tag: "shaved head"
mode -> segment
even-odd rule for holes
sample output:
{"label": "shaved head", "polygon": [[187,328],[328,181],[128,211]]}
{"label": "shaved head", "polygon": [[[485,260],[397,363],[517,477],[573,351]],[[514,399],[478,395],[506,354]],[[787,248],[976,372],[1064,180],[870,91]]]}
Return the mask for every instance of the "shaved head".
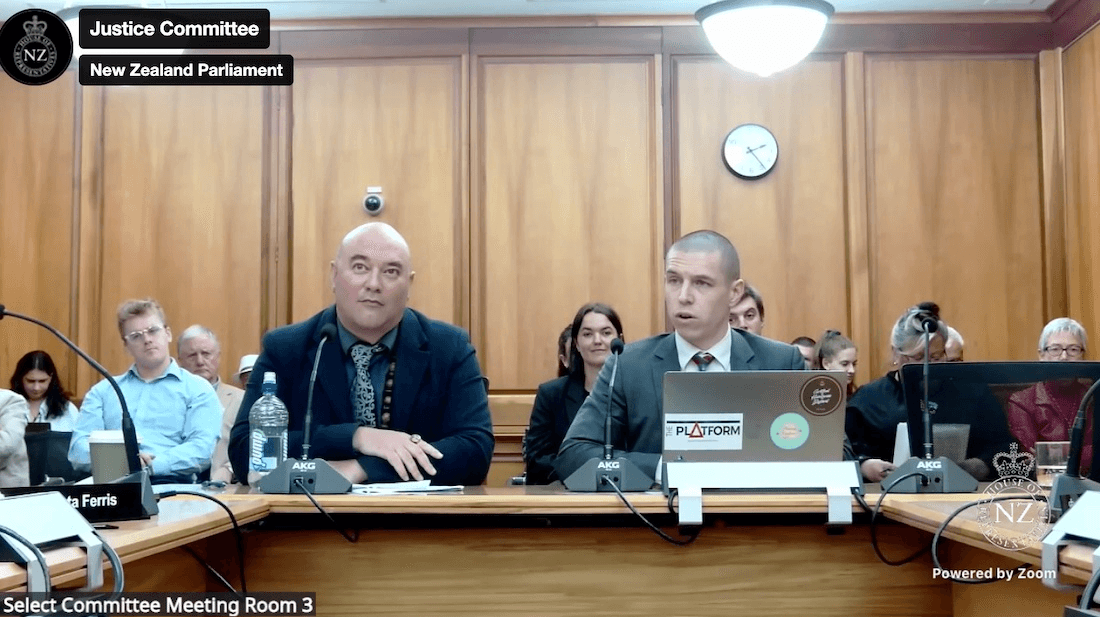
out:
{"label": "shaved head", "polygon": [[338,262],[341,258],[346,256],[349,247],[356,245],[359,238],[369,234],[372,243],[379,242],[389,243],[402,252],[407,263],[411,264],[411,253],[407,242],[399,232],[389,224],[382,222],[372,222],[361,225],[347,233],[342,240],[338,248],[335,260]]}

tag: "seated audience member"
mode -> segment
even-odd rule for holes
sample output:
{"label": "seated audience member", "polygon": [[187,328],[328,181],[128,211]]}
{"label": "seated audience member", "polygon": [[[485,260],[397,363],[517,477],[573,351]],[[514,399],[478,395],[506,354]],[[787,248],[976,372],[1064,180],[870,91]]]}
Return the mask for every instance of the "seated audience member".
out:
{"label": "seated audience member", "polygon": [[858,351],[854,343],[837,330],[827,330],[823,335],[821,341],[816,346],[813,353],[813,368],[834,371],[844,371],[847,376],[847,396],[849,400],[855,392],[855,386],[854,381],[858,363]]}
{"label": "seated audience member", "polygon": [[569,370],[573,348],[572,345],[572,324],[568,324],[563,330],[559,336],[558,343],[558,377],[563,377],[569,374]]}
{"label": "seated audience member", "polygon": [[814,368],[814,351],[817,343],[812,338],[805,336],[800,336],[790,343],[797,348],[805,360],[805,368],[808,370]]}
{"label": "seated audience member", "polygon": [[729,325],[741,330],[750,332],[761,336],[764,325],[764,305],[761,295],[752,285],[744,284],[744,293],[730,306],[729,317]]}
{"label": "seated audience member", "polygon": [[18,362],[10,381],[12,391],[24,397],[29,407],[29,423],[48,422],[51,430],[61,432],[71,432],[75,426],[78,414],[77,408],[70,400],[61,383],[55,364],[47,352],[38,350],[25,354]]}
{"label": "seated audience member", "polygon": [[[883,377],[860,388],[849,401],[846,420],[846,432],[865,478],[870,481],[880,481],[893,466],[885,461],[892,458],[898,423],[908,421],[909,415],[898,370],[893,370]],[[959,466],[980,481],[990,477],[994,455],[1008,450],[1011,440],[1001,407],[987,386],[943,381],[930,385],[930,402],[938,406],[935,422],[970,424],[971,428],[965,458],[958,462]],[[929,361],[936,363],[946,362],[946,325],[939,317],[939,306],[929,302],[910,308],[895,324],[891,337],[894,364],[898,366],[923,362],[925,339],[929,337]],[[935,320],[939,325],[933,335],[924,334],[921,324],[925,320]]]}
{"label": "seated audience member", "polygon": [[258,354],[247,354],[242,356],[236,376],[236,380],[239,386],[243,388],[247,386],[251,376],[255,362],[259,358]]}
{"label": "seated audience member", "polygon": [[573,357],[569,365],[573,367],[569,374],[540,385],[534,403],[530,419],[525,454],[527,484],[547,484],[558,479],[553,466],[562,442],[581,405],[590,392],[605,361],[609,357],[611,340],[623,337],[622,325],[618,315],[610,306],[598,303],[585,304],[577,313],[570,329],[570,338]]}
{"label": "seated audience member", "polygon": [[[124,396],[140,442],[139,457],[143,466],[149,468],[153,482],[194,482],[197,476],[209,467],[218,434],[222,410],[214,390],[208,381],[181,368],[168,352],[172,337],[163,310],[154,299],[128,301],[118,308],[117,322],[123,345],[134,361],[127,372],[115,378]],[[74,429],[68,457],[77,471],[91,471],[88,437],[95,430],[116,430],[121,428],[121,407],[115,392],[107,380],[102,380],[89,389]]]}
{"label": "seated audience member", "polygon": [[11,391],[0,389],[0,488],[29,486],[29,471],[27,451],[24,439],[25,430],[28,419],[28,407],[24,397]]}
{"label": "seated audience member", "polygon": [[263,374],[273,371],[277,377],[277,392],[289,411],[288,457],[301,457],[304,422],[311,370],[326,325],[337,332],[322,350],[313,403],[310,456],[326,460],[352,482],[386,482],[430,478],[433,483],[447,485],[476,485],[482,483],[489,469],[494,443],[486,389],[474,350],[466,333],[457,327],[431,319],[407,306],[414,275],[408,243],[395,229],[377,221],[360,226],[345,235],[330,266],[336,303],[305,321],[268,332],[254,369],[258,376],[251,379],[230,439],[229,454],[238,480],[247,481],[249,445],[249,409],[259,397]]}
{"label": "seated audience member", "polygon": [[675,331],[629,344],[619,358],[614,393],[609,391],[610,363],[606,364],[568,431],[555,464],[558,477],[566,478],[587,461],[603,454],[606,415],[611,401],[613,447],[651,476],[655,475],[663,443],[661,419],[664,374],[670,371],[804,370],[804,359],[794,347],[731,327],[729,321],[730,306],[736,306],[745,292],[737,252],[728,239],[712,230],[691,232],[673,244],[665,257],[664,293],[667,315]]}
{"label": "seated audience member", "polygon": [[[1031,387],[1012,394],[1008,400],[1007,411],[1008,421],[1011,432],[1024,448],[1034,454],[1036,441],[1068,441],[1072,424],[1084,395],[1092,383],[1088,380],[1052,380],[1038,383]],[[1052,362],[1083,361],[1087,350],[1087,332],[1076,320],[1062,317],[1053,320],[1044,327],[1039,340],[1039,360]],[[1092,437],[1095,413],[1091,413],[1086,418],[1085,433],[1081,461],[1083,469],[1088,470],[1091,466],[1093,447]]]}
{"label": "seated audience member", "polygon": [[[854,456],[859,462],[864,479],[871,482],[879,482],[896,467],[891,463],[898,424],[909,419],[898,369],[893,369],[883,377],[861,387],[848,402],[846,422],[846,434],[851,441]],[[920,363],[924,360],[926,335],[921,328],[921,318],[933,318],[941,325],[928,341],[931,362],[945,362],[946,329],[939,317],[939,306],[926,302],[910,308],[898,320],[891,331],[891,352],[895,368],[910,363]]]}
{"label": "seated audience member", "polygon": [[964,361],[964,350],[965,342],[959,332],[952,327],[948,326],[947,341],[945,346],[946,362],[960,362]]}
{"label": "seated audience member", "polygon": [[229,433],[238,413],[244,393],[242,389],[223,382],[219,377],[221,347],[214,333],[206,327],[196,324],[184,329],[177,341],[177,352],[179,365],[186,370],[208,381],[215,390],[222,408],[221,427],[210,465],[210,479],[215,481],[232,482],[233,476],[227,453]]}

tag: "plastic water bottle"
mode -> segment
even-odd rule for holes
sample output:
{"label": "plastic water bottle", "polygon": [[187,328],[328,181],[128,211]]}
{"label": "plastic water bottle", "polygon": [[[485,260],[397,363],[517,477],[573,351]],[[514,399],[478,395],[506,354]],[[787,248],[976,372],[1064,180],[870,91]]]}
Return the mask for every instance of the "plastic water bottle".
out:
{"label": "plastic water bottle", "polygon": [[287,458],[287,438],[288,414],[286,406],[276,395],[276,376],[274,372],[265,372],[260,398],[252,405],[249,416],[250,432],[250,451],[248,481],[252,486]]}

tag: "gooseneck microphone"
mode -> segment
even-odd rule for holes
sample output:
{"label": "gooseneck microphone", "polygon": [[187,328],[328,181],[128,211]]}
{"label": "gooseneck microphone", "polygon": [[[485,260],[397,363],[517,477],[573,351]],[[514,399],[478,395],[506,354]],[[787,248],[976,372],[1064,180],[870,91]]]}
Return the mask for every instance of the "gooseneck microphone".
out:
{"label": "gooseneck microphone", "polygon": [[121,424],[129,473],[136,473],[142,469],[138,453],[139,449],[137,441],[136,432],[125,398],[117,382],[104,367],[92,358],[52,326],[35,318],[6,310],[5,306],[0,303],[0,320],[5,316],[9,316],[35,324],[46,329],[59,339],[89,364],[106,379],[114,391],[119,401],[121,409]]}
{"label": "gooseneck microphone", "polygon": [[605,362],[613,362],[608,387],[608,405],[605,418],[604,454],[590,459],[562,481],[567,489],[574,491],[593,492],[603,491],[612,492],[617,487],[622,491],[645,491],[650,489],[654,483],[654,479],[641,471],[633,461],[623,456],[614,459],[611,433],[613,389],[618,368],[619,356],[623,349],[623,342],[617,338],[611,342],[611,355]]}
{"label": "gooseneck microphone", "polygon": [[[112,517],[116,520],[139,518],[147,518],[159,512],[150,479],[150,470],[142,467],[138,454],[139,450],[135,427],[124,396],[116,380],[102,365],[92,358],[53,326],[29,316],[7,310],[4,305],[0,303],[0,319],[9,316],[35,324],[45,329],[55,336],[106,379],[118,398],[121,410],[120,423],[123,436],[128,475],[113,481],[111,484],[129,485],[118,489],[117,501],[120,505],[115,511],[107,512],[102,516]],[[92,521],[98,513],[92,512],[81,512]],[[104,485],[75,485],[85,488],[89,491],[94,491],[95,487]],[[67,494],[78,492],[82,489],[74,489]],[[30,491],[38,490],[31,486]],[[101,518],[97,520],[110,520],[107,518]],[[56,486],[49,489],[57,490]]]}
{"label": "gooseneck microphone", "polygon": [[1086,491],[1100,491],[1100,482],[1080,477],[1080,468],[1088,403],[1094,398],[1096,392],[1100,387],[1100,380],[1097,380],[1086,392],[1080,404],[1071,429],[1070,442],[1070,450],[1067,461],[1066,471],[1054,478],[1048,501],[1053,518],[1060,518],[1076,501]]}
{"label": "gooseneck microphone", "polygon": [[[621,339],[616,337],[612,341],[610,346],[611,356],[610,360],[614,362],[609,382],[609,393],[613,393],[613,389],[617,372],[619,354],[623,352],[624,345]],[[611,397],[609,395],[605,423],[604,459],[611,460],[613,456],[613,448],[611,438],[612,417],[611,410]]]}
{"label": "gooseneck microphone", "polygon": [[337,330],[335,325],[331,324],[325,324],[320,331],[321,337],[315,357],[310,378],[307,399],[307,404],[304,422],[304,433],[302,451],[302,460],[309,460],[309,451],[311,444],[311,433],[313,398],[317,374],[322,350],[325,344],[329,339],[337,337]]}
{"label": "gooseneck microphone", "polygon": [[351,482],[324,460],[309,460],[313,398],[321,355],[325,344],[328,340],[337,336],[337,327],[333,324],[325,324],[320,331],[320,337],[308,385],[307,404],[304,418],[302,455],[300,459],[287,459],[257,482],[257,488],[268,494],[308,493],[313,494],[346,494],[351,488]]}
{"label": "gooseneck microphone", "polygon": [[930,343],[932,336],[939,328],[939,321],[935,314],[929,311],[921,311],[914,316],[920,326],[924,340],[922,414],[924,442],[924,458],[913,457],[901,464],[888,476],[881,481],[882,490],[900,493],[967,493],[977,490],[978,481],[951,459],[946,457],[935,457],[929,390]]}

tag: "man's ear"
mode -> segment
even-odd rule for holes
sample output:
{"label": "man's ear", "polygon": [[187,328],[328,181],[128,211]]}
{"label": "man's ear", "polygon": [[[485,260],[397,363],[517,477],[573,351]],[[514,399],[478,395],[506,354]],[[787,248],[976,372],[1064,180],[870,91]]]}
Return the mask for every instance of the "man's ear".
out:
{"label": "man's ear", "polygon": [[[166,334],[168,343],[171,343],[172,339],[172,335],[170,327],[166,325],[164,329],[165,329]],[[177,349],[177,353],[178,355],[178,351]]]}
{"label": "man's ear", "polygon": [[729,307],[731,311],[743,298],[745,290],[745,284],[743,280],[739,278],[732,282],[730,286],[730,300]]}
{"label": "man's ear", "polygon": [[335,260],[330,262],[330,285],[331,289],[335,294],[335,279],[337,275],[337,266]]}
{"label": "man's ear", "polygon": [[415,271],[411,271],[409,275],[409,283],[411,284],[413,281],[416,273]]}

